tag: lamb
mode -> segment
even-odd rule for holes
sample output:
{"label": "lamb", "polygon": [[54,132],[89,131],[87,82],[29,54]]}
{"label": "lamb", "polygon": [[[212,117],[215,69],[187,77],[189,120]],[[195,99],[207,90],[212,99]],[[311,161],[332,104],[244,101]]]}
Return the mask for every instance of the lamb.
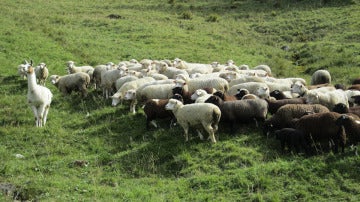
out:
{"label": "lamb", "polygon": [[[209,135],[210,139],[211,139],[212,143],[216,143],[215,135],[214,134],[218,129],[218,124],[220,120],[221,116],[221,112],[219,108],[215,105],[208,103],[196,103],[185,105],[179,101],[175,99],[170,99],[164,108],[167,110],[171,110],[176,118],[178,123],[182,127],[184,131],[185,141],[189,141],[188,132],[190,126],[196,126],[201,125]],[[199,137],[202,138],[202,136]]]}
{"label": "lamb", "polygon": [[311,79],[311,83],[309,84],[313,85],[329,83],[330,85],[331,81],[331,76],[329,72],[330,71],[324,70],[319,70],[315,71],[312,75]]}
{"label": "lamb", "polygon": [[349,106],[348,99],[348,98],[343,90],[334,90],[336,91],[331,91],[326,93],[318,92],[314,91],[308,92],[306,96],[305,95],[306,101],[306,103],[313,104],[321,104],[329,108],[329,110],[332,110],[336,104],[341,103],[346,104],[344,105]]}
{"label": "lamb", "polygon": [[[121,86],[119,90],[114,94],[111,96],[110,97],[112,100],[112,106],[114,107],[123,99],[125,95],[129,90],[133,90],[134,95],[132,96],[136,97],[136,90],[141,86],[151,82],[155,81],[155,79],[151,77],[143,77],[145,78],[140,78],[136,80],[128,82]],[[130,105],[130,111],[131,109],[132,113],[135,113],[135,108],[132,106],[137,103],[132,103],[137,100],[135,98]]]}
{"label": "lamb", "polygon": [[276,130],[274,133],[276,139],[280,141],[281,145],[281,149],[284,153],[286,145],[289,150],[290,150],[295,147],[295,151],[298,153],[299,153],[301,148],[307,153],[309,152],[308,144],[309,146],[309,144],[306,139],[305,135],[302,131],[292,128],[282,128],[284,129]]}
{"label": "lamb", "polygon": [[214,104],[220,108],[222,115],[222,121],[230,123],[231,129],[234,133],[234,125],[237,123],[242,123],[246,122],[250,120],[255,120],[256,126],[258,126],[258,121],[264,121],[266,117],[268,110],[268,105],[266,101],[262,99],[252,99],[232,101],[224,101],[219,97],[214,95],[204,102]]}
{"label": "lamb", "polygon": [[225,79],[221,78],[196,78],[194,79],[189,79],[185,80],[181,79],[177,79],[175,80],[176,84],[176,87],[182,87],[185,85],[189,86],[188,87],[188,91],[190,92],[193,92],[198,89],[209,88],[213,88],[217,90],[218,91],[226,92],[229,88],[228,82]]}
{"label": "lamb", "polygon": [[56,75],[51,75],[50,78],[51,83],[56,86],[63,95],[67,95],[71,94],[72,91],[78,91],[82,94],[83,98],[87,96],[87,89],[90,83],[90,76],[87,74],[83,72],[80,72],[76,73],[62,76]]}
{"label": "lamb", "polygon": [[201,89],[197,89],[191,96],[191,100],[195,101],[195,103],[203,103],[213,94],[208,94],[205,90]]}
{"label": "lamb", "polygon": [[301,97],[299,98],[295,98],[279,100],[268,99],[264,99],[268,102],[268,112],[271,114],[275,114],[278,110],[281,107],[288,104],[306,104],[306,99]]}
{"label": "lamb", "polygon": [[27,101],[33,111],[35,118],[35,123],[36,127],[42,127],[46,125],[47,117],[52,99],[53,95],[49,89],[36,83],[36,78],[35,74],[34,69],[32,66],[32,60],[31,63],[29,63],[25,64],[24,71],[27,73],[28,83]]}
{"label": "lamb", "polygon": [[329,109],[319,104],[288,104],[279,108],[277,112],[271,117],[265,120],[264,127],[263,129],[264,135],[269,135],[269,133],[277,129],[281,129],[287,127],[294,127],[293,124],[292,120],[295,118],[299,118],[307,114],[314,113],[329,112]]}
{"label": "lamb", "polygon": [[75,62],[71,61],[68,61],[67,64],[67,70],[68,74],[78,73],[79,72],[83,72],[89,74],[89,75],[92,80],[93,76],[94,68],[91,66],[75,66]]}
{"label": "lamb", "polygon": [[108,99],[110,94],[114,91],[115,85],[116,80],[126,75],[128,71],[127,67],[123,65],[124,66],[119,66],[115,69],[109,70],[101,74],[101,87],[103,91],[103,96],[107,99]]}
{"label": "lamb", "polygon": [[158,72],[158,73],[162,74],[166,76],[170,79],[175,79],[176,75],[181,74],[183,74],[189,77],[189,75],[187,71],[180,69],[178,69],[174,67],[170,67],[164,62],[157,62],[159,63],[155,63],[155,67]]}
{"label": "lamb", "polygon": [[204,73],[202,74],[212,73],[213,69],[211,65],[211,64],[192,63],[185,62],[185,61],[178,58],[175,58],[173,63],[175,68],[182,69],[186,70],[189,74],[189,75],[193,73]]}
{"label": "lamb", "polygon": [[309,142],[315,143],[315,147],[316,149],[316,144],[323,141],[330,142],[334,144],[334,152],[337,153],[338,151],[338,146],[340,145],[342,149],[342,152],[344,152],[346,141],[346,135],[343,130],[340,126],[335,123],[342,115],[338,113],[334,112],[324,112],[322,113],[318,113],[306,115],[298,119],[294,120],[294,124],[296,129],[301,130],[305,135]]}
{"label": "lamb", "polygon": [[38,85],[42,85],[45,86],[45,82],[49,75],[49,72],[47,67],[45,63],[40,63],[39,65],[35,67],[35,73],[37,81],[40,84]]}
{"label": "lamb", "polygon": [[130,75],[126,75],[126,76],[121,77],[116,80],[115,83],[115,89],[118,90],[122,87],[121,86],[128,82],[133,81],[139,79],[138,77]]}
{"label": "lamb", "polygon": [[[155,121],[157,119],[162,119],[171,118],[170,128],[175,119],[175,118],[171,111],[165,109],[165,105],[168,103],[169,99],[150,99],[146,101],[146,102],[143,109],[146,117],[146,129],[149,130],[150,128],[150,122],[157,129],[157,125]],[[170,98],[176,99],[182,102],[183,102],[182,96],[178,94],[176,94]]]}
{"label": "lamb", "polygon": [[271,76],[271,69],[268,65],[262,64],[263,65],[259,65],[255,67],[254,66],[254,70],[263,70],[267,72],[268,76]]}
{"label": "lamb", "polygon": [[113,62],[108,62],[107,64],[103,65],[98,65],[94,68],[93,75],[94,89],[96,89],[101,86],[101,75],[105,72],[109,70],[114,69],[116,67]]}
{"label": "lamb", "polygon": [[356,145],[360,140],[360,119],[357,118],[357,119],[351,116],[345,115],[341,115],[336,121],[336,125],[344,127],[346,135],[348,138],[351,144],[352,144]]}

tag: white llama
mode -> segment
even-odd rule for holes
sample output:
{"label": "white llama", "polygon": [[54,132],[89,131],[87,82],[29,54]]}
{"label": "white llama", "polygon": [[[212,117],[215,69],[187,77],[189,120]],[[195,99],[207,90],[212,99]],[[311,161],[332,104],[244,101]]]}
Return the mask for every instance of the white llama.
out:
{"label": "white llama", "polygon": [[36,77],[33,66],[32,65],[32,60],[31,62],[26,64],[25,70],[27,74],[28,82],[28,90],[27,99],[28,103],[33,111],[34,115],[35,115],[36,127],[40,127],[45,126],[47,118],[47,115],[49,110],[53,95],[49,89],[43,86],[38,85],[36,81]]}

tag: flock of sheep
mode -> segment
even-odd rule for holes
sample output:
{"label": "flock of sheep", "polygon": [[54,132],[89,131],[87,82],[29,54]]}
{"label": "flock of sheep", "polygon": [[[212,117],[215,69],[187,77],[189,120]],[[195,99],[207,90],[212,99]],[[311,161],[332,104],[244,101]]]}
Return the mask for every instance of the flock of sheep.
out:
{"label": "flock of sheep", "polygon": [[274,136],[280,141],[282,150],[286,148],[309,153],[320,146],[329,145],[337,152],[339,146],[344,150],[346,144],[356,144],[360,137],[360,102],[360,79],[355,79],[350,87],[338,84],[332,85],[331,76],[327,70],[317,70],[312,76],[310,85],[302,78],[276,78],[272,75],[271,68],[266,65],[260,65],[250,69],[248,65],[237,66],[231,59],[225,64],[214,62],[210,64],[192,63],[177,58],[172,61],[168,60],[150,60],[150,59],[123,61],[117,64],[111,62],[94,67],[90,66],[76,66],[72,60],[67,62],[67,75],[50,75],[45,63],[41,63],[34,68],[32,62],[19,65],[18,70],[19,75],[28,80],[28,102],[34,113],[36,120],[36,126],[41,127],[45,125],[53,94],[45,86],[45,81],[49,78],[50,82],[65,96],[75,91],[86,97],[90,88],[96,91],[101,89],[104,99],[112,99],[112,107],[121,104],[129,103],[130,112],[134,113],[142,105],[146,118],[146,127],[157,126],[155,120],[169,118],[171,126],[176,121],[183,129],[186,142],[188,139],[189,127],[195,127],[200,139],[204,138],[202,132],[206,132],[211,142],[216,143],[216,134],[220,122],[224,122],[223,128],[228,124],[233,133],[237,125],[243,123],[255,123],[256,127],[262,127],[265,135]]}

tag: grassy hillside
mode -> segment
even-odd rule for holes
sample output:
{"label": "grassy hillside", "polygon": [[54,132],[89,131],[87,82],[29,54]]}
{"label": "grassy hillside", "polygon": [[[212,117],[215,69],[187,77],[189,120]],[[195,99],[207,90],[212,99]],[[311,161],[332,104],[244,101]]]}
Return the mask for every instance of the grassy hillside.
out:
{"label": "grassy hillside", "polygon": [[[63,97],[56,88],[47,82],[54,96],[46,128],[35,128],[33,115],[26,101],[27,81],[21,80],[17,74],[17,65],[31,58],[35,63],[46,62],[52,74],[65,74],[65,63],[69,60],[75,61],[77,65],[94,65],[133,59],[173,59],[177,57],[187,61],[209,63],[215,61],[224,63],[230,58],[238,64],[247,64],[252,67],[263,63],[271,66],[276,77],[302,77],[308,80],[314,71],[321,68],[330,70],[335,83],[349,84],[353,78],[360,76],[360,0],[315,0],[223,0],[162,0],[140,1],[87,0],[75,1],[71,0],[55,1],[36,0],[32,1],[2,0],[0,17],[0,95],[0,200],[13,201],[4,193],[8,190],[14,191],[20,199],[37,201],[316,201],[358,201],[360,197],[359,175],[360,161],[348,147],[344,154],[323,153],[309,158],[291,153],[281,154],[278,141],[265,138],[254,124],[240,125],[235,134],[230,134],[225,124],[220,126],[217,145],[200,141],[195,136],[186,144],[180,127],[169,129],[166,121],[162,122],[160,129],[146,131],[144,114],[141,110],[135,115],[129,114],[127,104],[114,108],[110,106],[111,102],[103,99],[100,92],[91,91],[86,100],[74,95]],[[82,162],[88,162],[88,166],[83,166]],[[287,45],[290,50],[282,50]],[[18,158],[20,153],[25,158]]]}

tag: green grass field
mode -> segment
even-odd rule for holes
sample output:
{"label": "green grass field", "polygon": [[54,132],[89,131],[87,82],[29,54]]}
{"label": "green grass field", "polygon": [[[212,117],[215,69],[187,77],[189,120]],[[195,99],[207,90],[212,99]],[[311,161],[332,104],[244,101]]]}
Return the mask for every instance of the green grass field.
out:
{"label": "green grass field", "polygon": [[[13,191],[19,200],[38,201],[360,201],[360,161],[348,147],[343,154],[323,153],[308,158],[291,153],[283,154],[277,141],[264,137],[260,129],[253,124],[239,125],[236,134],[230,134],[225,124],[220,126],[217,145],[198,140],[192,130],[193,138],[185,144],[180,126],[170,129],[166,121],[160,123],[162,128],[146,131],[145,118],[141,108],[136,115],[130,114],[127,104],[111,108],[111,101],[102,98],[101,92],[91,91],[85,100],[74,94],[65,98],[47,81],[46,85],[50,88],[54,95],[46,127],[35,129],[33,114],[26,102],[27,82],[17,75],[17,66],[25,60],[33,60],[35,64],[45,61],[51,74],[65,75],[65,62],[72,59],[78,65],[94,65],[133,59],[173,59],[177,57],[190,62],[210,63],[216,61],[223,63],[232,58],[237,65],[246,64],[252,67],[261,64],[268,64],[276,77],[303,77],[308,81],[316,69],[329,69],[334,82],[349,85],[352,79],[360,76],[360,1],[356,0],[198,0],[152,0],[148,1],[108,0],[54,1],[36,0],[32,1],[2,0],[0,17],[0,125],[0,201],[13,201],[13,194],[5,191]],[[110,14],[117,15],[117,19],[108,18]],[[282,46],[288,46],[290,50],[284,51]],[[86,161],[89,166],[81,166]]]}

